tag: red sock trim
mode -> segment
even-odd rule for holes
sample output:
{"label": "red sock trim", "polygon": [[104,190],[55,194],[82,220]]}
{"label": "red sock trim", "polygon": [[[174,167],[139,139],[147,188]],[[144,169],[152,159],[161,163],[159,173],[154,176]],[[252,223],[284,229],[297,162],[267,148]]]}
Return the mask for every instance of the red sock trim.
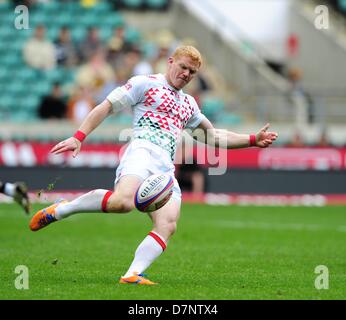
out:
{"label": "red sock trim", "polygon": [[102,201],[102,210],[103,212],[107,212],[107,202],[109,198],[112,194],[113,193],[112,191],[108,191],[105,195]]}
{"label": "red sock trim", "polygon": [[152,232],[150,232],[149,235],[155,239],[160,245],[162,247],[163,251],[166,249],[166,244],[156,233]]}

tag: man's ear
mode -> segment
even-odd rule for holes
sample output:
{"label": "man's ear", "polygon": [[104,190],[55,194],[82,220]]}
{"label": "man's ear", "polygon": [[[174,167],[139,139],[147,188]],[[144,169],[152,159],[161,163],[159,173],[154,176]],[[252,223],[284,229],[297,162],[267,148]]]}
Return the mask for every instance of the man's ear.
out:
{"label": "man's ear", "polygon": [[168,64],[172,64],[174,61],[173,57],[169,57],[168,60]]}

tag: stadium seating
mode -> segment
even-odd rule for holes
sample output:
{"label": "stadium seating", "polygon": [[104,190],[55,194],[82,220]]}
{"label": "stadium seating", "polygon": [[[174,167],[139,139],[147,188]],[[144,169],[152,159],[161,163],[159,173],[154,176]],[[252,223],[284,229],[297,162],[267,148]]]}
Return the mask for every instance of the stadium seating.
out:
{"label": "stadium seating", "polygon": [[[0,101],[0,116],[2,120],[11,121],[38,120],[37,111],[39,103],[43,96],[49,93],[54,83],[59,82],[63,88],[70,88],[75,80],[75,74],[78,66],[70,68],[60,67],[47,71],[39,71],[32,68],[23,61],[22,50],[25,43],[31,36],[36,26],[43,24],[46,28],[46,35],[51,41],[55,41],[62,26],[67,26],[70,30],[73,41],[77,43],[85,38],[88,27],[93,26],[99,28],[101,38],[105,43],[112,36],[114,28],[120,26],[125,26],[125,38],[127,42],[139,44],[146,56],[152,57],[155,53],[157,47],[151,42],[143,42],[144,36],[141,31],[126,24],[121,11],[113,10],[112,1],[98,0],[91,6],[82,6],[80,1],[72,1],[62,2],[53,0],[46,3],[38,2],[30,8],[29,29],[18,30],[13,27],[9,27],[13,22],[13,7],[8,0],[4,3],[0,1],[0,86],[2,93]],[[234,123],[241,120],[230,114],[226,114],[223,101],[210,99],[205,101],[203,109],[210,118],[220,122],[227,121]],[[168,7],[170,0],[120,0],[127,8],[143,6],[147,9],[159,10]],[[130,124],[132,120],[129,114],[123,114],[118,117],[113,117],[107,121],[122,124]]]}
{"label": "stadium seating", "polygon": [[144,1],[142,0],[123,0],[123,4],[128,8],[131,9],[137,9],[141,8],[144,3]]}
{"label": "stadium seating", "polygon": [[208,118],[210,120],[221,125],[225,124],[226,125],[233,125],[238,124],[242,122],[242,118],[239,116],[230,112],[225,108],[225,104],[223,100],[219,98],[212,97],[208,97],[203,100],[202,106],[202,110],[203,112]]}
{"label": "stadium seating", "polygon": [[[37,25],[42,24],[46,27],[47,36],[51,41],[55,40],[61,27],[68,26],[71,31],[72,39],[77,43],[85,37],[88,26],[97,26],[100,30],[100,36],[102,40],[108,40],[114,27],[125,25],[124,19],[120,12],[113,11],[109,1],[99,1],[91,7],[82,7],[79,1],[71,1],[64,3],[57,1],[50,1],[46,3],[37,3],[30,8],[29,23],[29,29],[16,30],[13,25],[13,7],[10,1],[0,1],[0,87],[2,91],[0,102],[0,118],[12,121],[35,120],[36,116],[36,109],[41,98],[49,92],[54,82],[59,82],[64,86],[74,82],[75,69],[67,69],[61,67],[45,72],[35,70],[25,64],[22,57],[22,50],[25,43]],[[133,28],[129,28],[126,33],[128,41],[140,41],[141,34]],[[26,97],[21,100],[17,97]]]}
{"label": "stadium seating", "polygon": [[166,8],[168,4],[169,4],[167,0],[145,0],[145,3],[148,8],[155,9],[161,9]]}

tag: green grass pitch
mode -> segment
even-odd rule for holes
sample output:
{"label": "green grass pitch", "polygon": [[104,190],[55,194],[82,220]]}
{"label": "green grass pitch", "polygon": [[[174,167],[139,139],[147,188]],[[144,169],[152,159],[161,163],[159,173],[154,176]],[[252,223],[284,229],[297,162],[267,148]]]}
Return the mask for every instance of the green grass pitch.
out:
{"label": "green grass pitch", "polygon": [[[16,204],[0,204],[0,299],[52,299],[179,300],[250,300],[254,299],[279,300],[335,299],[346,300],[346,216],[344,207],[253,207],[231,206],[183,205],[177,232],[172,239],[163,255],[146,271],[149,279],[159,282],[158,286],[119,285],[117,280],[127,269],[132,260],[135,249],[150,230],[150,221],[146,215],[135,211],[127,215],[92,213],[74,215],[35,233],[28,229],[29,219]],[[18,290],[15,286],[16,277],[21,276],[14,271],[17,265],[25,265],[29,272],[29,290]],[[318,265],[325,265],[329,272],[329,289],[315,289],[315,279],[320,275],[314,272]],[[35,205],[33,212],[44,205]]]}

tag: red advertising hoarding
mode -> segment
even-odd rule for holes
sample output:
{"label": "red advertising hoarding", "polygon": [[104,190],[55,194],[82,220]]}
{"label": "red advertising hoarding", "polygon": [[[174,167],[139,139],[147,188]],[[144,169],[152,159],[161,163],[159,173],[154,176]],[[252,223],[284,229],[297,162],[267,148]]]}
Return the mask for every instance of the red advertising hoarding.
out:
{"label": "red advertising hoarding", "polygon": [[[203,166],[211,166],[222,165],[233,168],[273,169],[290,170],[342,170],[346,169],[346,148],[289,148],[273,147],[265,149],[253,148],[226,150],[219,151],[201,146],[194,148],[194,154],[197,162]],[[71,152],[58,155],[52,155],[49,151],[54,145],[50,143],[28,142],[0,142],[0,165],[16,167],[17,166],[25,167],[42,166],[58,166],[62,165],[72,167],[116,167],[127,145],[119,144],[84,144],[81,153],[74,159]],[[180,160],[177,158],[178,165]]]}

